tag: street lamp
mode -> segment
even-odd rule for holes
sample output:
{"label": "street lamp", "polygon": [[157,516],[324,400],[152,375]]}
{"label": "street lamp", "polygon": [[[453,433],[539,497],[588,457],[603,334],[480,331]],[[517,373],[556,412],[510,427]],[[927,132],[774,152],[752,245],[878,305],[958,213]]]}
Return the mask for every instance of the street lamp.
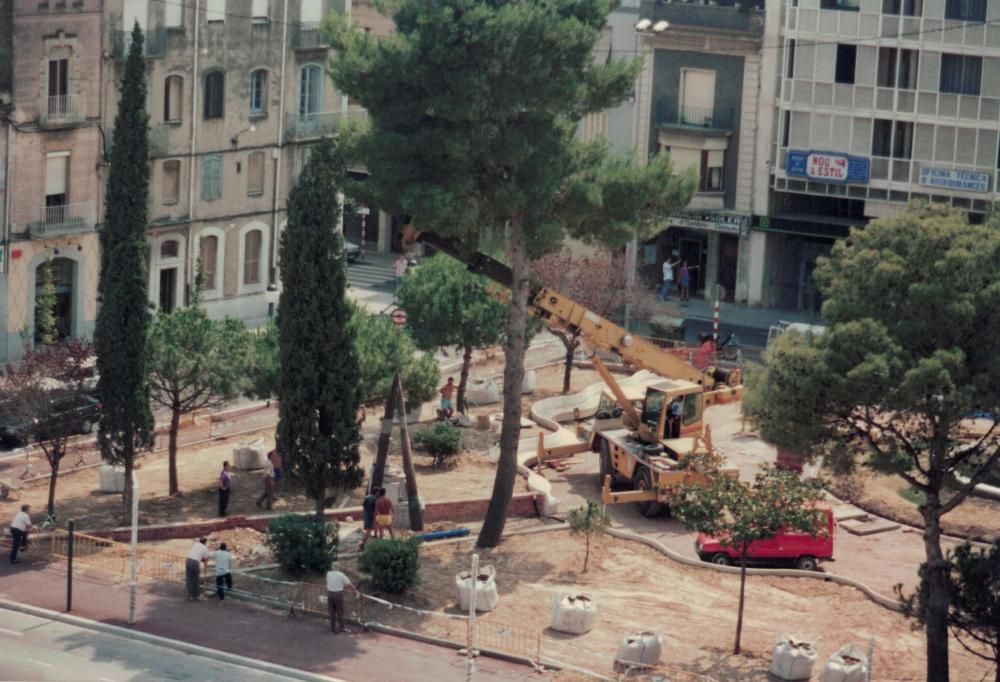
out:
{"label": "street lamp", "polygon": [[238,139],[241,134],[248,132],[256,132],[256,127],[252,123],[249,127],[236,133],[231,139],[231,144],[235,147],[238,143]]}

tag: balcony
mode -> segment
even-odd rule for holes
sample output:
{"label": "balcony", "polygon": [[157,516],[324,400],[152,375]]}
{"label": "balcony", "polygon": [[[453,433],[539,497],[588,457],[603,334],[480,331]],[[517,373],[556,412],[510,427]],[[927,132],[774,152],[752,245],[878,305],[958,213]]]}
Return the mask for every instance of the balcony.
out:
{"label": "balcony", "polygon": [[[144,33],[144,53],[147,58],[161,58],[165,55],[167,44],[167,34],[165,30],[155,29]],[[116,60],[123,61],[127,59],[132,40],[132,31],[112,31],[112,55]]]}
{"label": "balcony", "polygon": [[82,95],[58,95],[46,97],[44,108],[39,118],[41,124],[45,126],[54,126],[70,124],[81,122],[86,119],[86,97]]}
{"label": "balcony", "polygon": [[656,102],[655,123],[657,128],[667,128],[705,134],[729,134],[733,129],[733,109],[716,107],[710,108],[694,107],[679,105],[675,98],[661,98]]}
{"label": "balcony", "polygon": [[664,2],[660,0],[644,0],[641,4],[641,16],[649,19],[654,23],[663,19],[670,23],[670,33],[685,28],[722,30],[763,35],[764,23],[763,0],[688,0],[675,0]]}
{"label": "balcony", "polygon": [[95,203],[91,201],[55,206],[45,206],[35,207],[32,213],[32,219],[27,226],[31,238],[45,238],[85,233],[91,231],[95,228],[96,220]]}
{"label": "balcony", "polygon": [[329,43],[321,30],[321,24],[318,22],[298,22],[293,24],[292,39],[292,48],[298,50],[305,50],[324,49],[328,47]]}
{"label": "balcony", "polygon": [[350,121],[363,121],[367,119],[367,111],[362,108],[353,108],[346,111],[326,112],[307,114],[287,114],[286,137],[290,140],[300,140],[331,135],[337,132],[341,126]]}

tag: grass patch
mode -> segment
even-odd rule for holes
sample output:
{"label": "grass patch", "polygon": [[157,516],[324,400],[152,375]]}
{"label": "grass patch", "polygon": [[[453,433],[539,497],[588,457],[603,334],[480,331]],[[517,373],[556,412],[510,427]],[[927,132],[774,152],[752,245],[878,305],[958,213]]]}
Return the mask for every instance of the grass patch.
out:
{"label": "grass patch", "polygon": [[898,491],[899,496],[908,502],[916,506],[920,506],[926,502],[926,497],[923,491],[917,490],[911,487],[904,487]]}

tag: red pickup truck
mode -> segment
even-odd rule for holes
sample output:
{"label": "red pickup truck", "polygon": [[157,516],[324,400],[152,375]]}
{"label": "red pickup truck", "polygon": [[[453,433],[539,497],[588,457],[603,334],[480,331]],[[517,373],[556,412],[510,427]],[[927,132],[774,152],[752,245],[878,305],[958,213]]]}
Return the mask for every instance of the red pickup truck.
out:
{"label": "red pickup truck", "polygon": [[[815,506],[824,514],[823,531],[815,534],[786,530],[779,531],[775,538],[755,541],[748,548],[747,564],[790,564],[801,570],[817,570],[819,560],[833,560],[833,542],[835,523],[832,510],[829,505],[820,503]],[[728,565],[738,563],[740,555],[739,548],[723,544],[720,539],[701,533],[696,540],[695,547],[700,559],[719,565]]]}

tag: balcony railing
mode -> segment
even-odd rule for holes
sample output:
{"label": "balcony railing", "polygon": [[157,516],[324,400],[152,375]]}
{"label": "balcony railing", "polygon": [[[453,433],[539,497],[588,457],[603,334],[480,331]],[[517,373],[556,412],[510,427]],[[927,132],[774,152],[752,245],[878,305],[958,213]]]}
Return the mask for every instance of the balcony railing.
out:
{"label": "balcony railing", "polygon": [[716,107],[708,108],[679,105],[676,99],[668,98],[662,98],[657,102],[655,119],[657,127],[665,127],[689,129],[693,131],[723,131],[727,132],[733,130],[733,109]]}
{"label": "balcony railing", "polygon": [[[165,55],[167,43],[167,32],[162,29],[154,29],[144,33],[144,53],[147,58],[161,58]],[[112,36],[112,53],[114,58],[122,61],[127,59],[132,40],[132,30],[127,31],[113,31]]]}
{"label": "balcony railing", "polygon": [[353,108],[346,111],[324,112],[305,114],[287,114],[286,136],[291,140],[299,140],[335,134],[341,125],[349,121],[364,121],[367,117],[367,111],[362,108]]}
{"label": "balcony railing", "polygon": [[59,125],[79,122],[86,119],[86,97],[82,95],[58,95],[46,97],[44,108],[40,116],[40,122],[44,125]]}
{"label": "balcony railing", "polygon": [[[662,20],[668,21],[671,27],[671,32],[682,27],[691,27],[699,29],[717,29],[758,34],[763,34],[764,24],[763,0],[716,0],[712,2],[703,2],[703,0],[671,0],[673,1],[651,3],[650,14],[642,14],[654,22]],[[647,2],[642,2],[643,7],[647,6]]]}
{"label": "balcony railing", "polygon": [[90,201],[71,204],[35,207],[31,221],[28,225],[28,231],[33,238],[42,238],[90,232],[95,228],[96,220],[95,203]]}
{"label": "balcony railing", "polygon": [[293,49],[320,49],[328,47],[329,43],[321,30],[321,24],[318,22],[298,22],[293,25],[292,38],[292,45]]}

